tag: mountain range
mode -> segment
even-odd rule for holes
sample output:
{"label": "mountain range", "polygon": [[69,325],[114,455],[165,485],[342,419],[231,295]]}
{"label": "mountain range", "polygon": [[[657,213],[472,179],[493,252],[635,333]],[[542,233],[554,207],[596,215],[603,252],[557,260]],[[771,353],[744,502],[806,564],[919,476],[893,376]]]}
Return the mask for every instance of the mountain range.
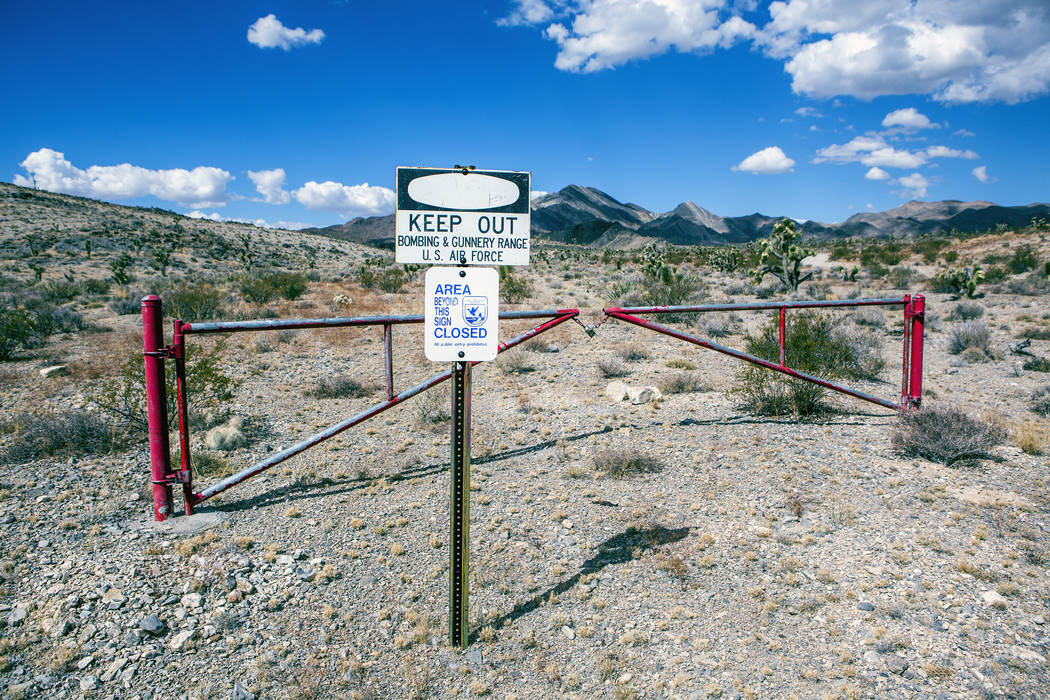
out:
{"label": "mountain range", "polygon": [[[633,203],[623,203],[595,188],[571,184],[561,190],[534,199],[532,203],[531,234],[538,239],[604,248],[636,248],[656,241],[680,245],[717,245],[746,242],[768,236],[779,217],[757,213],[735,217],[720,216],[692,202],[685,202],[665,213],[655,213]],[[798,222],[803,231],[819,238],[858,236],[873,237],[905,236],[910,237],[927,233],[984,231],[1003,223],[1011,228],[1026,225],[1034,218],[1050,218],[1050,204],[1035,203],[1024,206],[1001,206],[991,202],[946,200],[935,202],[911,201],[888,211],[858,213],[840,223]],[[343,224],[306,230],[314,233],[388,249],[393,249],[394,219],[392,215],[355,218]]]}

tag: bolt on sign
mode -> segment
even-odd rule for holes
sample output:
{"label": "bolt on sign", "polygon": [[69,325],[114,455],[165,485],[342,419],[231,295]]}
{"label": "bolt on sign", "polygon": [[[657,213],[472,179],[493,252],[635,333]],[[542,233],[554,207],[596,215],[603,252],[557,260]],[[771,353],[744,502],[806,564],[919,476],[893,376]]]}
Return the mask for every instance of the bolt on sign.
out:
{"label": "bolt on sign", "polygon": [[494,361],[498,352],[498,316],[499,282],[498,272],[492,268],[432,267],[427,270],[425,277],[425,307],[424,314],[425,356],[432,361]]}
{"label": "bolt on sign", "polygon": [[395,240],[395,262],[402,263],[449,265],[528,265],[530,249],[530,172],[397,167],[397,200]]}

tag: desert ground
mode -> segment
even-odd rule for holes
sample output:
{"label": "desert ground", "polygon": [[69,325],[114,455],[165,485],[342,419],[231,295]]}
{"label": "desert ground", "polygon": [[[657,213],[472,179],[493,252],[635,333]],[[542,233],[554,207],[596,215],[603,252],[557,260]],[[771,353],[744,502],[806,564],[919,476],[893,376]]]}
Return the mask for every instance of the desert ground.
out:
{"label": "desert ground", "polygon": [[[687,300],[725,303],[798,298],[841,299],[927,295],[923,406],[959,409],[1000,437],[977,454],[945,464],[907,452],[897,412],[837,395],[812,415],[760,415],[731,390],[749,379],[734,359],[610,319],[590,335],[570,321],[473,369],[469,648],[448,646],[449,393],[444,383],[200,505],[197,515],[152,523],[148,447],[142,427],[140,296],[160,293],[169,320],[182,311],[220,320],[422,313],[422,270],[403,270],[387,252],[333,239],[197,220],[1,185],[0,190],[0,289],[5,313],[27,308],[53,325],[0,361],[0,688],[10,698],[658,698],[1036,698],[1050,689],[1050,518],[1047,398],[1050,391],[1050,285],[1042,268],[1050,253],[1045,225],[950,238],[929,256],[907,240],[878,264],[869,255],[885,243],[821,244],[802,267],[816,274],[795,293],[690,258],[673,263],[675,274],[692,281]],[[358,327],[190,337],[191,378],[194,478],[198,489],[384,399],[382,330]],[[502,308],[579,308],[588,328],[602,322],[602,307],[644,300],[648,282],[634,253],[535,243],[531,265],[510,274],[520,293]],[[895,308],[835,310],[833,323],[883,365],[851,385],[890,400],[900,399],[902,313]],[[668,324],[740,349],[774,317],[769,311],[677,318]],[[448,368],[423,357],[421,325],[395,327],[395,387],[402,390]],[[990,273],[972,300],[929,289],[943,269],[977,264]],[[646,402],[616,401],[606,391],[613,381],[660,390]],[[501,339],[531,327],[519,321],[501,323]],[[1036,263],[1017,272],[1018,249],[1032,253]]]}

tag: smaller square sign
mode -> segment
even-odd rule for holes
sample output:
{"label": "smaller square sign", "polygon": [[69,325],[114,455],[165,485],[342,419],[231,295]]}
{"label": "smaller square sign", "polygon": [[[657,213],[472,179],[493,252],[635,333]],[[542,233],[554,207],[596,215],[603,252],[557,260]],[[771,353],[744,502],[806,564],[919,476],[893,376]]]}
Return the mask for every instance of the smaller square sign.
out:
{"label": "smaller square sign", "polygon": [[465,267],[433,267],[427,270],[425,277],[424,343],[425,355],[430,361],[489,361],[495,359],[498,352],[498,321],[499,275],[495,268]]}

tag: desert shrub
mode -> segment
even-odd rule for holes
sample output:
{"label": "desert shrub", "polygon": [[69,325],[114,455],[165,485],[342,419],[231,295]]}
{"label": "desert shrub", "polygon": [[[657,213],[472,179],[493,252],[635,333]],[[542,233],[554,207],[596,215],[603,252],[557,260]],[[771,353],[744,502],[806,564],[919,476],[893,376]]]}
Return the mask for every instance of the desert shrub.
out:
{"label": "desert shrub", "polygon": [[707,386],[702,380],[699,374],[688,372],[677,372],[662,380],[659,386],[660,391],[665,395],[684,393],[700,392],[708,390]]}
{"label": "desert shrub", "polygon": [[[829,315],[810,312],[794,312],[787,317],[785,363],[793,369],[827,379],[861,378],[870,374],[872,367],[866,363],[860,343],[845,333],[835,331],[836,324]],[[748,364],[739,371],[737,386],[730,391],[738,397],[746,410],[759,415],[810,415],[822,409],[823,388],[810,382],[789,377],[761,367]],[[779,360],[779,320],[774,316],[756,335],[747,334],[744,339],[748,353],[773,362]]]}
{"label": "desert shrub", "polygon": [[950,268],[943,271],[931,280],[929,285],[931,291],[952,294],[956,299],[964,295],[969,298],[974,297],[978,285],[985,280],[985,272],[977,265],[971,268]]}
{"label": "desert shrub", "polygon": [[273,272],[241,276],[240,290],[243,297],[249,301],[256,303],[267,303],[277,298],[288,300],[295,300],[304,294],[307,288],[306,277],[300,273],[292,272]]}
{"label": "desert shrub", "polygon": [[1023,273],[1036,268],[1038,262],[1036,256],[1036,252],[1031,245],[1026,244],[1019,247],[1015,250],[1013,255],[1007,263],[1007,266],[1011,273],[1018,274]]}
{"label": "desert shrub", "polygon": [[733,319],[729,315],[720,313],[710,313],[708,314],[701,314],[699,318],[701,328],[705,334],[711,337],[718,338],[725,337],[733,333],[734,329]]}
{"label": "desert shrub", "polygon": [[409,273],[402,267],[384,267],[384,260],[377,258],[372,258],[366,260],[360,267],[358,273],[358,280],[362,287],[369,289],[379,289],[386,292],[394,293],[399,292],[409,279]]}
{"label": "desert shrub", "polygon": [[954,308],[950,316],[952,320],[966,321],[978,319],[984,315],[985,310],[980,304],[973,302],[960,301]]}
{"label": "desert shrub", "polygon": [[1033,272],[1021,277],[1015,277],[1008,280],[999,285],[998,291],[1013,294],[1029,296],[1036,296],[1050,293],[1050,278],[1039,272]]}
{"label": "desert shrub", "polygon": [[336,374],[336,375],[323,377],[319,379],[309,388],[304,392],[306,396],[317,398],[354,398],[368,396],[374,391],[374,387],[360,382],[352,376],[345,374]]}
{"label": "desert shrub", "polygon": [[513,274],[513,267],[502,265],[498,268],[499,274],[499,291],[500,299],[505,303],[512,304],[521,303],[530,297],[533,292],[528,280],[521,276]]}
{"label": "desert shrub", "polygon": [[1050,360],[1042,357],[1034,357],[1029,359],[1023,364],[1023,369],[1029,371],[1050,372]]}
{"label": "desert shrub", "polygon": [[991,330],[982,320],[971,320],[955,325],[949,332],[949,349],[952,354],[959,354],[970,348],[975,348],[986,353],[990,350]]}
{"label": "desert shrub", "polygon": [[922,257],[923,261],[928,264],[932,263],[936,260],[942,249],[949,245],[949,240],[940,238],[921,238],[912,243],[912,249]]}
{"label": "desert shrub", "polygon": [[15,464],[52,456],[78,456],[104,453],[119,445],[119,441],[114,434],[110,424],[97,414],[79,409],[74,409],[64,412],[38,416],[26,414],[10,419],[8,430],[16,435],[15,443],[0,452],[0,464]]}
{"label": "desert shrub", "polygon": [[874,306],[863,306],[856,309],[851,316],[854,323],[860,326],[867,326],[875,328],[880,328],[884,326],[885,322],[885,313],[881,308]]}
{"label": "desert shrub", "polygon": [[595,455],[592,461],[595,471],[600,472],[609,478],[620,479],[626,479],[639,474],[653,473],[661,471],[664,466],[658,459],[637,450],[628,449],[626,450],[602,450]]}
{"label": "desert shrub", "polygon": [[66,279],[51,279],[44,283],[41,288],[44,297],[47,301],[55,303],[62,303],[74,299],[80,295],[82,291],[81,285]]}
{"label": "desert shrub", "polygon": [[[88,397],[89,403],[111,417],[121,431],[146,432],[147,426],[145,378],[142,353],[140,349],[131,353],[112,376],[100,382]],[[188,412],[191,423],[210,425],[222,420],[226,412],[222,408],[224,402],[229,399],[236,382],[225,374],[219,367],[222,344],[217,344],[209,351],[189,351],[186,362]],[[169,368],[165,373],[167,408],[169,428],[174,429],[178,424],[174,368]]]}
{"label": "desert shrub", "polygon": [[10,360],[18,351],[32,347],[38,342],[39,337],[36,333],[32,315],[23,307],[15,305],[0,298],[0,361]]}
{"label": "desert shrub", "polygon": [[83,293],[91,295],[104,295],[108,294],[111,285],[108,280],[97,278],[88,278],[82,283]]}
{"label": "desert shrub", "polygon": [[1025,423],[1016,430],[1016,437],[1018,445],[1026,454],[1033,455],[1041,455],[1046,451],[1047,445],[1047,435],[1044,427],[1034,423]]}
{"label": "desert shrub", "polygon": [[837,342],[845,343],[851,349],[853,356],[853,363],[848,376],[859,379],[876,379],[885,366],[885,360],[882,354],[882,344],[879,336],[874,330],[868,330],[846,324],[836,326],[833,331],[833,336]]}
{"label": "desert shrub", "polygon": [[527,356],[521,353],[510,353],[501,359],[499,366],[501,371],[506,374],[525,374],[535,371],[535,366],[528,361]]}
{"label": "desert shrub", "polygon": [[925,407],[919,410],[903,412],[892,438],[893,447],[905,457],[917,457],[949,466],[971,464],[981,459],[990,457],[989,451],[1006,439],[1007,434],[1002,425],[974,418],[955,408]]}
{"label": "desert shrub", "polygon": [[613,378],[622,377],[628,375],[630,371],[623,362],[617,359],[602,359],[596,364],[599,374],[604,378]]}
{"label": "desert shrub", "polygon": [[615,352],[620,359],[626,362],[633,362],[648,359],[649,355],[648,351],[642,346],[634,344],[626,344],[618,347]]}
{"label": "desert shrub", "polygon": [[992,265],[985,269],[985,279],[989,282],[997,282],[1005,280],[1011,275],[1004,265]]}
{"label": "desert shrub", "polygon": [[107,303],[107,309],[118,315],[132,315],[141,313],[141,300],[144,294],[131,291],[127,291],[116,298]]}
{"label": "desert shrub", "polygon": [[164,293],[163,302],[165,314],[172,318],[190,321],[205,321],[215,319],[222,311],[226,311],[230,296],[222,289],[210,282],[192,283],[183,281]]}
{"label": "desert shrub", "polygon": [[1038,414],[1045,416],[1050,416],[1050,383],[1036,389],[1031,395],[1029,405],[1030,410]]}
{"label": "desert shrub", "polygon": [[425,428],[435,428],[451,420],[451,393],[448,385],[434,387],[417,396],[413,401],[416,421]]}
{"label": "desert shrub", "polygon": [[893,286],[898,289],[905,289],[914,281],[919,277],[919,272],[915,268],[908,266],[898,266],[890,270],[889,278]]}

